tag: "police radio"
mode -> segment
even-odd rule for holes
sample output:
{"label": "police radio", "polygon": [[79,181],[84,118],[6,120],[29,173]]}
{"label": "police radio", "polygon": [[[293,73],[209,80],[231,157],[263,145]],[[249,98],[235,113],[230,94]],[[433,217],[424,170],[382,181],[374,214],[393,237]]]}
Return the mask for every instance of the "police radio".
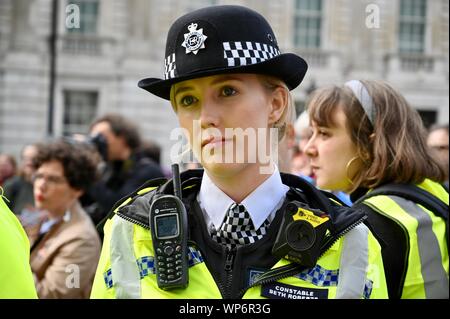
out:
{"label": "police radio", "polygon": [[165,290],[180,288],[186,288],[188,284],[188,259],[187,236],[188,232],[187,213],[185,208],[181,200],[181,185],[178,165],[173,163],[172,167],[174,191],[175,196],[171,195],[162,195],[154,199],[151,205],[149,219],[155,257],[154,262],[156,271],[157,283],[159,288]]}
{"label": "police radio", "polygon": [[322,243],[330,224],[330,217],[326,214],[319,210],[310,208],[303,204],[297,201],[293,201],[286,206],[281,226],[274,245],[272,249],[272,254],[280,258],[284,258],[304,266],[310,267],[314,267],[319,256]]}

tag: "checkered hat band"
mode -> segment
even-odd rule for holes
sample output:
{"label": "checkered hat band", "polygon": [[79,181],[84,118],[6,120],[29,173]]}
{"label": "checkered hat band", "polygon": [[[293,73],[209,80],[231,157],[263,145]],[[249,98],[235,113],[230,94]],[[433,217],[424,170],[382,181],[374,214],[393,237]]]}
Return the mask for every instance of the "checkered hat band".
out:
{"label": "checkered hat band", "polygon": [[165,80],[173,78],[176,76],[176,70],[175,57],[175,53],[172,54],[165,58],[165,62],[164,77]]}
{"label": "checkered hat band", "polygon": [[260,239],[265,235],[270,224],[268,220],[265,221],[258,230],[255,230],[249,214],[243,205],[233,204],[229,209],[220,229],[212,234],[212,238],[219,243],[226,246],[230,249],[237,246],[250,244],[255,242]]}
{"label": "checkered hat band", "polygon": [[224,54],[224,59],[226,59],[229,67],[248,65],[256,64],[275,57],[281,54],[278,49],[270,45],[247,41],[247,42],[223,42]]}

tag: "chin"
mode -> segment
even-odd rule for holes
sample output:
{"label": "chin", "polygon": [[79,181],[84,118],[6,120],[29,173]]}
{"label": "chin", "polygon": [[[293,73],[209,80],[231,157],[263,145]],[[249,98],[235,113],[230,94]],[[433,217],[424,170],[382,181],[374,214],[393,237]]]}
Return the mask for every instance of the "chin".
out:
{"label": "chin", "polygon": [[241,171],[246,165],[247,164],[239,163],[221,163],[207,162],[202,163],[202,164],[205,170],[210,174],[215,176],[226,177],[235,175]]}

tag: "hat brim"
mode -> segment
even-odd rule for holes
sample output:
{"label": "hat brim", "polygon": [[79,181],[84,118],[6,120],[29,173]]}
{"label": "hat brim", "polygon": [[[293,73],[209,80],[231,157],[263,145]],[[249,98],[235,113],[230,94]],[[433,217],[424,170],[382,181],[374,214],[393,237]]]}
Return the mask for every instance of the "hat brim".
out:
{"label": "hat brim", "polygon": [[165,80],[157,78],[147,78],[139,81],[138,86],[143,89],[163,99],[170,100],[170,90],[172,85],[176,83],[192,79],[220,74],[237,73],[248,73],[270,75],[278,78],[285,82],[290,90],[296,88],[302,81],[306,73],[308,66],[304,59],[295,54],[289,53],[285,53],[271,59],[258,63],[249,65],[230,67],[217,68],[195,72],[174,78]]}

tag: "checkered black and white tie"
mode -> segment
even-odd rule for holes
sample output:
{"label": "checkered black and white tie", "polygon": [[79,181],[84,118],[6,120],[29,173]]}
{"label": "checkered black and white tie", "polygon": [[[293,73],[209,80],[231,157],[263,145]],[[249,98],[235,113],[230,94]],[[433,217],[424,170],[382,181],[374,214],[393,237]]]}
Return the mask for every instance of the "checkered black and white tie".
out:
{"label": "checkered black and white tie", "polygon": [[254,230],[254,225],[248,212],[243,205],[239,205],[235,203],[229,207],[229,209],[220,229],[212,234],[212,238],[219,243],[226,246],[230,249],[237,246],[250,244],[262,238],[266,234],[269,223],[268,219],[264,222],[258,230]]}

